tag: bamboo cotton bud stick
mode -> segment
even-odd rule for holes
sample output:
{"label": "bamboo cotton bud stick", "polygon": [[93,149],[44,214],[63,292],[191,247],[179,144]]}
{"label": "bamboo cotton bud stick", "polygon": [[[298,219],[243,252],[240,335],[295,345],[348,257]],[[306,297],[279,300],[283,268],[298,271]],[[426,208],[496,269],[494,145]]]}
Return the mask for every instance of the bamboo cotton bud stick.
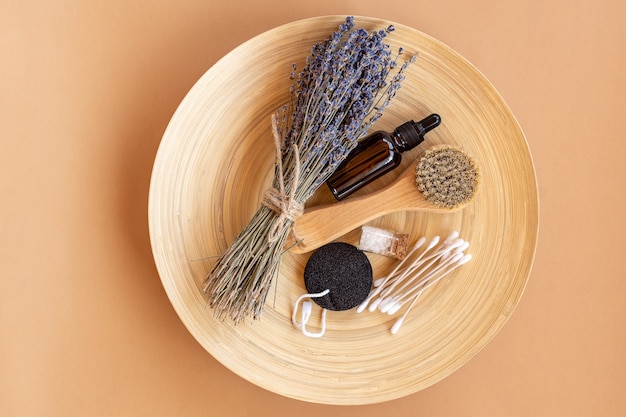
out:
{"label": "bamboo cotton bud stick", "polygon": [[405,261],[411,257],[417,249],[418,249],[425,243],[426,239],[424,237],[420,237],[416,242],[405,258],[399,262],[392,272],[385,277],[375,281],[374,285],[377,289],[370,293],[370,294],[358,307],[356,312],[362,312],[367,306],[370,301],[379,293],[379,289],[382,289],[388,280],[404,265]]}
{"label": "bamboo cotton bud stick", "polygon": [[[401,275],[411,267],[401,270],[407,260],[426,242],[426,237],[420,237],[414,246],[404,259],[385,277],[378,280],[379,282],[374,285],[376,288],[357,309],[358,314],[368,308],[370,312],[375,311],[382,299],[380,298],[375,300],[373,299],[383,291],[386,291],[385,285],[388,281],[393,279],[395,283],[397,278],[394,279],[399,272]],[[413,261],[411,265],[419,264],[423,257],[427,253],[438,244],[440,240],[440,236],[435,236],[429,243],[422,253]]]}
{"label": "bamboo cotton bud stick", "polygon": [[459,253],[450,258],[450,260],[440,265],[428,274],[417,284],[404,293],[398,293],[398,302],[403,302],[417,292],[421,293],[446,275],[454,270],[465,255],[463,253]]}
{"label": "bamboo cotton bud stick", "polygon": [[[463,241],[459,242],[458,238],[453,244],[447,245],[441,245],[438,250],[434,253],[423,259],[419,258],[415,261],[395,279],[392,285],[386,290],[381,292],[381,296],[388,296],[400,284],[405,280],[407,276],[411,276],[409,283],[415,281],[420,275],[426,271],[443,257],[452,250],[461,245]],[[429,262],[424,266],[423,266],[425,262]],[[407,285],[403,283],[403,287]]]}
{"label": "bamboo cotton bud stick", "polygon": [[422,251],[411,261],[406,261],[414,256],[417,249],[423,246],[426,241],[423,237],[419,239],[406,257],[386,276],[375,281],[374,288],[363,303],[357,308],[357,312],[363,312],[366,308],[371,312],[377,310],[390,315],[396,314],[411,298],[411,302],[400,318],[394,324],[391,330],[392,334],[396,334],[409,313],[423,293],[457,268],[471,260],[471,255],[463,253],[469,248],[469,242],[459,238],[459,233],[454,231],[440,244],[440,237],[436,235]]}
{"label": "bamboo cotton bud stick", "polygon": [[[427,280],[436,273],[440,270],[446,267],[451,263],[458,261],[463,255],[463,253],[455,253],[451,256],[445,256],[452,253],[450,252],[446,252],[441,256],[440,261],[419,281],[423,282]],[[419,278],[420,274],[416,274],[405,282],[398,288],[396,292],[400,293],[408,287]],[[421,270],[420,273],[425,270]]]}
{"label": "bamboo cotton bud stick", "polygon": [[[394,324],[391,329],[391,334],[396,334],[399,330],[401,326],[406,318],[409,312],[415,304],[418,298],[422,295],[425,290],[436,283],[442,278],[451,272],[458,267],[466,263],[472,258],[469,254],[462,257],[452,268],[441,275],[434,280],[430,282],[415,295],[410,305],[403,314]],[[397,310],[399,309],[395,309],[394,314]]]}

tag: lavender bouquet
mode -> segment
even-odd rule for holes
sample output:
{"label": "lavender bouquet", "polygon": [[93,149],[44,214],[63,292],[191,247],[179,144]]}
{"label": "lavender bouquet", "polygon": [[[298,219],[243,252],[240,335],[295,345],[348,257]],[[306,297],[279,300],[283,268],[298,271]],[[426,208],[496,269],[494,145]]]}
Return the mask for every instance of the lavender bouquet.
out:
{"label": "lavender bouquet", "polygon": [[403,52],[401,47],[395,54],[384,40],[394,27],[372,31],[354,27],[354,18],[348,17],[327,40],[314,45],[302,71],[297,75],[295,64],[291,75],[292,83],[289,103],[276,110],[272,117],[272,128],[277,152],[273,185],[266,193],[263,203],[250,222],[230,246],[218,259],[205,281],[204,290],[208,297],[208,304],[219,318],[230,317],[236,324],[248,316],[256,319],[261,315],[270,286],[277,271],[287,238],[306,201],[329,177],[376,120],[380,117],[401,86],[407,66],[416,59],[413,55],[398,67],[398,61]]}

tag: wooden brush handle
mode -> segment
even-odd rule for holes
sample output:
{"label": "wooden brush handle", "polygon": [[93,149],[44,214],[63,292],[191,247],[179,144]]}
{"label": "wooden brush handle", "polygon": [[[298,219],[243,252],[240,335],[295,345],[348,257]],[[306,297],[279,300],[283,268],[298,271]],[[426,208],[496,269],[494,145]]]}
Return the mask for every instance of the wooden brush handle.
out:
{"label": "wooden brush handle", "polygon": [[291,234],[286,246],[293,253],[303,253],[311,251],[330,242],[364,224],[370,221],[387,214],[400,211],[450,211],[450,209],[437,208],[427,201],[418,190],[415,181],[415,169],[417,162],[413,162],[392,184],[381,190],[365,196],[350,198],[339,202],[317,206],[307,210],[295,223],[295,231],[301,242],[295,246],[295,240]]}

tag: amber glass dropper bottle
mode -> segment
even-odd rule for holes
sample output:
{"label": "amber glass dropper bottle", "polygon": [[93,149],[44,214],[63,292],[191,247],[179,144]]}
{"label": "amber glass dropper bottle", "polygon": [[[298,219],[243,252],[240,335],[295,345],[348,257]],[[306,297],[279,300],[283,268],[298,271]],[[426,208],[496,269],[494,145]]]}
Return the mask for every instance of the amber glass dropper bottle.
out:
{"label": "amber glass dropper bottle", "polygon": [[412,149],[424,141],[424,135],[439,125],[441,121],[439,114],[431,114],[419,122],[409,121],[397,127],[393,132],[377,131],[361,140],[327,181],[329,188],[337,200],[341,200],[374,180],[396,168],[401,162],[401,153]]}

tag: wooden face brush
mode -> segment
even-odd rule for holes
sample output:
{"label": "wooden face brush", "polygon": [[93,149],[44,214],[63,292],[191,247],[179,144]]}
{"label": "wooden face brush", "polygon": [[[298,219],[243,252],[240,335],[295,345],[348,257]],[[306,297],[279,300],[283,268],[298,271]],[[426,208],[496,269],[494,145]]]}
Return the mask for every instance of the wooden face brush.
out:
{"label": "wooden face brush", "polygon": [[372,220],[387,214],[402,211],[449,212],[460,209],[469,203],[476,193],[479,182],[479,171],[474,159],[460,148],[451,146],[437,146],[427,150],[422,158],[413,162],[393,183],[381,190],[367,195],[307,209],[302,216],[297,219],[294,225],[295,233],[299,239],[297,245],[292,235],[287,243],[292,253],[306,253],[334,240],[354,229]]}

